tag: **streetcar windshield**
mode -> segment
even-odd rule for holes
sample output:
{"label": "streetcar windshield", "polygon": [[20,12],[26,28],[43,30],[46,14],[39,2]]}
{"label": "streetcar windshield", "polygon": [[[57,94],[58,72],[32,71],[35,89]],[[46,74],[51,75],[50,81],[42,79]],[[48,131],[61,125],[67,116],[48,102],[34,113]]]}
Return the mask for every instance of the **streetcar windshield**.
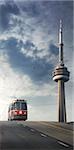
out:
{"label": "streetcar windshield", "polygon": [[27,107],[26,103],[18,102],[16,102],[15,105],[15,109],[20,110],[18,109],[26,110],[27,108]]}

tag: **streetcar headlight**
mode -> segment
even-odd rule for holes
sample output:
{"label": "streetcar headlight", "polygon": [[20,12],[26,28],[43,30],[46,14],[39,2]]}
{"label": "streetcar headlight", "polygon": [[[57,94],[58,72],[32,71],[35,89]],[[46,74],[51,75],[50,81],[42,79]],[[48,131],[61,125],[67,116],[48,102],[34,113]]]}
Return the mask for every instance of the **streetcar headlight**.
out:
{"label": "streetcar headlight", "polygon": [[19,114],[22,114],[22,111],[20,109]]}

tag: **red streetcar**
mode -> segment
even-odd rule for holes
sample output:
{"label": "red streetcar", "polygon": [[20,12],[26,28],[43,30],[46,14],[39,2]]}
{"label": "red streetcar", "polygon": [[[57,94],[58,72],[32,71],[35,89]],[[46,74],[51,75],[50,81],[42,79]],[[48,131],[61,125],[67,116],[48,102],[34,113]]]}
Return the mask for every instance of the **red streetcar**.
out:
{"label": "red streetcar", "polygon": [[18,100],[14,100],[9,106],[8,111],[8,119],[9,121],[16,120],[25,120],[23,121],[27,120],[27,102],[25,100],[21,100],[17,99]]}

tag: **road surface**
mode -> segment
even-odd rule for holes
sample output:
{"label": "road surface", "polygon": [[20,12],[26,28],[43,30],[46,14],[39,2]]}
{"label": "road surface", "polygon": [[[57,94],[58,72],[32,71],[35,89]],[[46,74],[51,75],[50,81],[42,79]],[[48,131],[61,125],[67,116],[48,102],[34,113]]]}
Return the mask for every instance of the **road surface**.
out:
{"label": "road surface", "polygon": [[[65,143],[50,136],[47,135],[49,134],[44,134],[44,132],[40,132],[40,131],[35,129],[33,125],[33,127],[30,126],[30,123],[23,122],[19,121],[14,121],[10,122],[12,121],[6,122],[6,121],[4,122],[0,122],[0,150],[71,150],[73,149],[71,145],[67,143]],[[39,128],[39,125],[38,126]]]}

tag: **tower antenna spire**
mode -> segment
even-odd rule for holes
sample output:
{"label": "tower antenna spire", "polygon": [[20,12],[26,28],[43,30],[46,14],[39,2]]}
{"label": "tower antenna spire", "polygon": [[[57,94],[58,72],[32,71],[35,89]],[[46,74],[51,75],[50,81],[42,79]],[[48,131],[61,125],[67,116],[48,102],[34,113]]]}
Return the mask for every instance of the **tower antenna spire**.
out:
{"label": "tower antenna spire", "polygon": [[64,65],[63,54],[63,31],[62,20],[60,20],[60,24],[59,35],[59,61],[60,65]]}

